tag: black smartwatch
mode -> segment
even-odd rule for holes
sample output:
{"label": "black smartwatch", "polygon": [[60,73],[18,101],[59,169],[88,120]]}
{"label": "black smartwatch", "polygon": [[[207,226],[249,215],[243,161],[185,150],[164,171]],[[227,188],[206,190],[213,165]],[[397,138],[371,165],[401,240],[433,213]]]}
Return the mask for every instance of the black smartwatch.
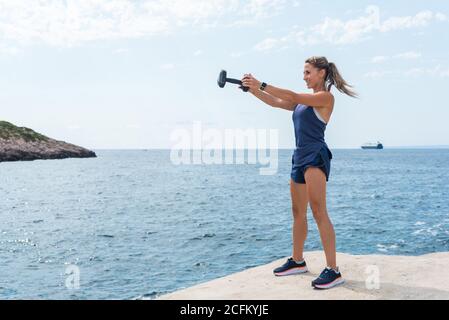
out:
{"label": "black smartwatch", "polygon": [[267,83],[263,82],[262,82],[259,89],[262,91],[264,91],[267,85]]}

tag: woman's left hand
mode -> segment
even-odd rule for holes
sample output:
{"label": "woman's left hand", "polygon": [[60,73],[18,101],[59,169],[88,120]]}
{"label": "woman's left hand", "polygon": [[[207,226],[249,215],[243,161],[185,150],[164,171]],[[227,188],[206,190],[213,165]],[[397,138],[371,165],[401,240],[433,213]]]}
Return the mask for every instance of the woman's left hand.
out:
{"label": "woman's left hand", "polygon": [[250,74],[245,74],[242,80],[242,86],[249,87],[251,92],[253,93],[260,89],[261,82],[259,81]]}

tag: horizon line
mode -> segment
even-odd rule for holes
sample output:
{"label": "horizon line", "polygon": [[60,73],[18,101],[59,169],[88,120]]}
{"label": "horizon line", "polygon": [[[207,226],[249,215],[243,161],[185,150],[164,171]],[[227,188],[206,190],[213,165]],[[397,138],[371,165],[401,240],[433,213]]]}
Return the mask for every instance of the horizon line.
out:
{"label": "horizon line", "polygon": [[[385,147],[385,145],[383,150],[388,149],[433,149],[431,148],[440,149],[444,149],[448,148],[449,150],[449,145],[419,145],[417,146],[391,146]],[[94,150],[172,150],[172,148],[162,147],[139,147],[135,148],[88,148]],[[199,151],[206,150],[220,150],[224,151],[229,150],[259,150],[255,148],[240,148],[236,149],[230,148],[232,149],[222,148],[206,148],[202,149],[188,148],[182,149],[184,148],[176,148],[179,150],[187,150],[196,151],[201,150]],[[363,150],[360,146],[358,147],[329,147],[329,149],[334,150]],[[284,147],[280,148],[265,148],[260,150],[290,150],[290,151],[295,149],[295,147],[289,148]]]}

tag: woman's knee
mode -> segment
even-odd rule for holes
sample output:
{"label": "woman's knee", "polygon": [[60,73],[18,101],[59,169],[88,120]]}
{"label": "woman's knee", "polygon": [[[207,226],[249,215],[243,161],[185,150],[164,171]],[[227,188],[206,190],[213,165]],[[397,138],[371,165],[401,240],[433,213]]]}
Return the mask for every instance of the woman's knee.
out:
{"label": "woman's knee", "polygon": [[306,210],[295,207],[293,207],[292,210],[293,217],[295,221],[301,221],[306,219],[307,212],[307,208]]}
{"label": "woman's knee", "polygon": [[328,216],[327,211],[325,207],[319,203],[311,203],[311,207],[313,215],[314,218],[317,223],[320,223],[329,219]]}

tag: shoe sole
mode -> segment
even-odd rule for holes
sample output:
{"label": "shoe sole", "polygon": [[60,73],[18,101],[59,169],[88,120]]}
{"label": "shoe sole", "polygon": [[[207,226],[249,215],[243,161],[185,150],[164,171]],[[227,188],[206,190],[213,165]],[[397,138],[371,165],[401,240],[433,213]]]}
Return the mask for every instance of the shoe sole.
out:
{"label": "shoe sole", "polygon": [[345,280],[341,278],[339,278],[330,283],[321,285],[313,284],[312,285],[314,288],[319,289],[329,289],[342,284],[346,281]]}
{"label": "shoe sole", "polygon": [[300,274],[308,272],[308,271],[307,267],[296,267],[283,272],[274,272],[274,275],[277,276],[286,276],[291,275]]}

